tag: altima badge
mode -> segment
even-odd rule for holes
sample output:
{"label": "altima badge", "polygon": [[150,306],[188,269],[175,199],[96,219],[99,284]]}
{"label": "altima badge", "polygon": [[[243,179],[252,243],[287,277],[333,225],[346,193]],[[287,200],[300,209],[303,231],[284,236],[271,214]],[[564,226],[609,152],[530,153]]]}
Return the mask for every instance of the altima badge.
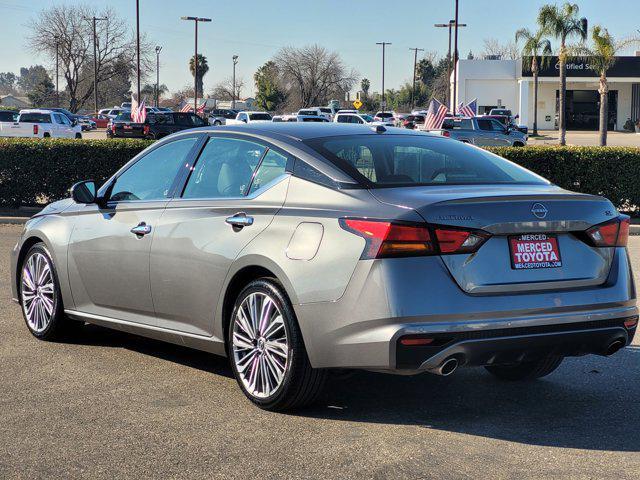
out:
{"label": "altima badge", "polygon": [[547,216],[548,212],[548,210],[546,206],[540,203],[534,203],[532,207],[531,211],[535,217],[540,218],[538,219],[543,219]]}

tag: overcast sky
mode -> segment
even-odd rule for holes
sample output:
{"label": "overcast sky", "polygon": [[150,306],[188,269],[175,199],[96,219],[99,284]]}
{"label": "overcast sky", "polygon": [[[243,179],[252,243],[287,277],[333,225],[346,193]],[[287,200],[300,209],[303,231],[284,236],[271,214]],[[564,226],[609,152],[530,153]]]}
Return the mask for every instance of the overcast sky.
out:
{"label": "overcast sky", "polygon": [[[173,91],[193,83],[187,65],[188,59],[193,53],[193,22],[180,21],[181,16],[200,16],[213,18],[213,23],[201,24],[198,50],[208,58],[210,69],[204,80],[206,93],[218,82],[231,75],[233,54],[239,55],[238,76],[244,78],[246,86],[243,95],[253,95],[253,74],[257,68],[272,57],[280,47],[288,45],[298,46],[315,43],[339,52],[346,63],[371,80],[373,90],[379,90],[381,78],[381,50],[374,42],[388,41],[385,84],[387,88],[396,88],[411,76],[413,55],[409,48],[416,47],[444,54],[447,48],[447,30],[434,28],[433,23],[445,23],[454,16],[454,0],[416,0],[400,2],[389,0],[140,0],[141,27],[153,44],[162,45],[161,62],[161,81]],[[494,37],[502,41],[512,40],[516,30],[523,27],[535,28],[535,20],[539,6],[549,1],[537,0],[460,0],[460,20],[470,26],[460,30],[460,55],[464,58],[470,50],[477,54],[481,52],[484,38]],[[19,71],[20,67],[40,63],[52,68],[51,59],[33,57],[25,48],[25,36],[30,20],[41,10],[53,5],[79,2],[66,0],[0,0],[2,27],[0,58],[0,71]],[[639,0],[583,0],[578,2],[582,13],[592,23],[601,23],[616,36],[628,36],[640,28]],[[135,27],[135,0],[92,0],[91,4],[97,7],[108,4]]]}

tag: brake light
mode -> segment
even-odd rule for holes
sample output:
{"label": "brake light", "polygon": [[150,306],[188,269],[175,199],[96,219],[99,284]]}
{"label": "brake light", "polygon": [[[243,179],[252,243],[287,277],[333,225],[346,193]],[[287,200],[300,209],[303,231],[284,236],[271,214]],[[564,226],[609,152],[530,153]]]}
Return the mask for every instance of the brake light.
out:
{"label": "brake light", "polygon": [[111,130],[114,134],[116,131],[116,126],[113,122],[111,125]]}
{"label": "brake light", "polygon": [[39,130],[39,126],[36,124],[34,124],[33,127],[33,134],[36,135],[38,134]]}
{"label": "brake light", "polygon": [[144,125],[143,128],[143,133],[144,135],[148,135],[150,131],[150,126],[148,125]]}
{"label": "brake light", "polygon": [[630,329],[635,328],[637,325],[638,321],[638,317],[630,317],[624,321],[624,324],[625,328]]}
{"label": "brake light", "polygon": [[586,231],[587,236],[593,245],[597,247],[622,247],[626,246],[628,242],[630,219],[627,215],[621,215],[620,216],[610,221],[592,227]]}
{"label": "brake light", "polygon": [[450,137],[451,134],[450,133],[448,130],[443,130],[442,132],[442,136],[446,137]]}
{"label": "brake light", "polygon": [[472,253],[478,249],[489,237],[488,233],[474,230],[462,229],[421,224],[409,224],[378,220],[360,219],[339,219],[342,228],[365,239],[367,244],[360,258],[365,259],[434,255],[445,254]]}

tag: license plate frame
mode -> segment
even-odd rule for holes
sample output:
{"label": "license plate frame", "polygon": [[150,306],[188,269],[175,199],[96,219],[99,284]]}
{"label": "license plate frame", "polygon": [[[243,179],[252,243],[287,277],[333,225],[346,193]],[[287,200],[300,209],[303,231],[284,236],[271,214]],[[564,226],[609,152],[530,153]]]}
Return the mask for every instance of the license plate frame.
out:
{"label": "license plate frame", "polygon": [[[532,233],[508,236],[509,253],[511,266],[512,270],[536,270],[554,268],[562,268],[563,264],[558,239],[558,235],[554,233]],[[527,249],[526,244],[535,245],[540,245],[540,247],[532,246]],[[520,249],[519,245],[524,245]]]}

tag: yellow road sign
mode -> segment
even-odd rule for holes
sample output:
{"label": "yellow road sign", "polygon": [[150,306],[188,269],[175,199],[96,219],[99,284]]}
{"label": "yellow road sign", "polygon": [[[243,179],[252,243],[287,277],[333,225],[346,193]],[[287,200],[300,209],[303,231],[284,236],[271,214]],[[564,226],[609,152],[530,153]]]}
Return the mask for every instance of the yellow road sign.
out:
{"label": "yellow road sign", "polygon": [[353,105],[356,109],[360,109],[361,108],[363,104],[360,100],[356,99],[353,103]]}

